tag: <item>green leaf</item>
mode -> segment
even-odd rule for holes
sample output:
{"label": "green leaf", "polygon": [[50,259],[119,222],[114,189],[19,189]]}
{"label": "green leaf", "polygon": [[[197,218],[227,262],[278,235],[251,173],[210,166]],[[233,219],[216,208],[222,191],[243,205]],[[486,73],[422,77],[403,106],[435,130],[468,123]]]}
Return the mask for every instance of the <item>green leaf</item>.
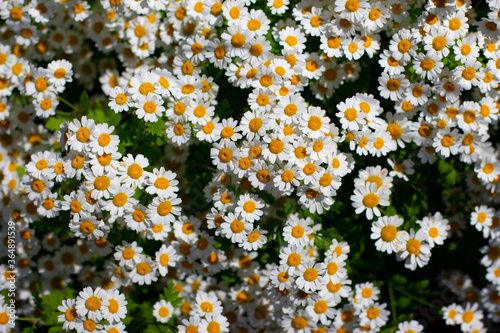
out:
{"label": "green leaf", "polygon": [[34,326],[31,326],[27,327],[22,331],[20,332],[23,333],[33,333],[35,329]]}
{"label": "green leaf", "polygon": [[146,127],[146,131],[151,134],[157,136],[164,136],[165,123],[161,120],[156,121],[158,122],[147,122],[145,123]]}
{"label": "green leaf", "polygon": [[163,294],[165,298],[166,301],[171,303],[174,308],[176,308],[182,303],[183,299],[182,297],[179,297],[179,293],[175,290],[175,283],[171,280],[170,280],[168,285],[169,286],[164,288],[164,292]]}
{"label": "green leaf", "polygon": [[111,126],[115,126],[115,127],[119,125],[122,119],[121,113],[116,113],[107,106],[101,103],[97,103],[94,109],[89,110],[88,117],[95,120],[98,123],[106,123]]}
{"label": "green leaf", "polygon": [[51,293],[42,297],[42,301],[41,303],[42,307],[43,319],[47,322],[45,323],[49,325],[58,323],[57,318],[58,312],[57,307],[62,304],[63,298],[64,300],[64,295],[61,291],[57,290],[52,290]]}
{"label": "green leaf", "polygon": [[60,333],[65,332],[65,329],[64,331],[63,326],[53,326],[49,328],[48,332],[51,333]]}
{"label": "green leaf", "polygon": [[17,172],[19,177],[22,178],[26,173],[25,168],[23,168],[23,167],[19,165],[17,168]]}
{"label": "green leaf", "polygon": [[52,117],[48,119],[45,125],[45,126],[48,130],[53,131],[55,132],[59,130],[61,124],[63,123],[64,119],[63,119],[59,117]]}
{"label": "green leaf", "polygon": [[84,91],[80,96],[80,104],[85,114],[89,112],[91,105],[89,97],[86,91]]}

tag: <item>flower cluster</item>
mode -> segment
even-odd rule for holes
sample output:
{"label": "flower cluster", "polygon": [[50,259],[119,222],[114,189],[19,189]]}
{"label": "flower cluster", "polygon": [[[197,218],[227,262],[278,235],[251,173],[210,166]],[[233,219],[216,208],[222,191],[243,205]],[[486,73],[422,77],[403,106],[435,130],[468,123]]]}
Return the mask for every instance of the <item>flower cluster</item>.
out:
{"label": "flower cluster", "polygon": [[[11,0],[0,3],[0,182],[2,220],[15,223],[16,263],[19,288],[46,295],[67,290],[77,282],[84,287],[77,297],[61,301],[59,319],[66,331],[125,333],[126,305],[172,282],[181,304],[165,297],[151,301],[152,321],[186,332],[285,331],[291,333],[380,331],[388,323],[395,332],[424,332],[417,320],[388,322],[390,313],[382,298],[387,287],[376,274],[361,280],[350,263],[361,259],[350,250],[374,246],[382,255],[394,253],[409,271],[429,265],[432,250],[452,237],[462,237],[468,219],[489,243],[479,246],[488,286],[479,290],[465,274],[454,271],[440,280],[461,301],[443,306],[444,320],[466,332],[485,332],[490,323],[500,323],[500,212],[495,208],[500,199],[500,157],[495,143],[500,105],[500,0],[488,0],[482,7],[469,0],[265,0],[28,0]],[[450,184],[441,198],[445,207],[436,211],[422,203],[422,211],[412,211],[397,194],[419,188],[425,166],[439,171]],[[23,302],[18,312],[28,316],[39,310],[39,298],[26,291],[18,296]],[[2,297],[0,301],[0,332],[8,332],[9,315]],[[0,265],[0,287],[5,288],[11,273],[7,265]],[[348,238],[342,235],[342,225],[353,224]],[[0,244],[2,258],[8,255],[7,241]],[[460,161],[464,177],[451,167]],[[7,240],[7,227],[1,224],[2,239]],[[356,238],[374,240],[360,246]],[[466,176],[466,185],[454,183]]]}
{"label": "flower cluster", "polygon": [[79,293],[76,299],[65,299],[57,309],[64,313],[58,316],[58,320],[63,323],[63,328],[68,331],[73,329],[79,332],[92,332],[96,331],[113,332],[124,332],[125,325],[120,321],[126,317],[127,312],[125,296],[116,289],[107,291],[99,287],[95,288],[87,287]]}

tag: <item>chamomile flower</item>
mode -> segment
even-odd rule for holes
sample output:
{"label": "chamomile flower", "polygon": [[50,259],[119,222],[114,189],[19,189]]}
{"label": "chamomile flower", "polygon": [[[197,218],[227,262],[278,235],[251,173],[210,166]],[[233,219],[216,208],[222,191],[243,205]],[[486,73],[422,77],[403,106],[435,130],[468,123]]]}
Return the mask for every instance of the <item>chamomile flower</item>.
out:
{"label": "chamomile flower", "polygon": [[286,333],[311,333],[312,331],[317,329],[317,325],[309,313],[304,310],[298,310],[298,312],[294,312],[290,313],[284,315],[281,322],[282,328]]}
{"label": "chamomile flower", "polygon": [[128,111],[130,106],[129,102],[129,98],[123,88],[117,86],[110,91],[110,101],[108,105],[113,111],[117,113],[121,112]]}
{"label": "chamomile flower", "polygon": [[423,79],[427,78],[428,80],[432,80],[438,77],[442,70],[444,66],[441,61],[442,57],[436,54],[427,53],[429,54],[418,53],[413,62],[413,68],[418,75]]}
{"label": "chamomile flower", "polygon": [[425,230],[421,229],[416,232],[412,228],[409,233],[402,233],[402,238],[401,242],[398,247],[398,260],[405,260],[405,267],[411,270],[415,270],[417,267],[421,267],[425,266],[428,262],[431,254],[430,250],[431,248],[429,244],[427,243],[428,235]]}
{"label": "chamomile flower", "polygon": [[354,297],[359,304],[364,307],[368,307],[376,302],[379,298],[380,290],[374,284],[370,282],[358,284],[355,287],[355,293]]}
{"label": "chamomile flower", "polygon": [[174,314],[174,309],[171,303],[166,301],[162,299],[156,302],[153,307],[153,314],[157,320],[161,323],[167,323],[169,320]]}
{"label": "chamomile flower", "polygon": [[75,307],[76,301],[75,299],[67,299],[62,301],[62,305],[59,305],[57,309],[62,312],[64,313],[58,316],[58,320],[59,322],[63,322],[63,329],[67,330],[75,328],[76,324],[77,317],[78,315]]}
{"label": "chamomile flower", "polygon": [[403,224],[403,219],[397,216],[390,216],[392,217],[383,216],[376,221],[372,223],[371,233],[371,239],[376,240],[375,245],[378,251],[390,253],[397,252],[397,245],[400,241],[401,234],[399,232],[397,228]]}
{"label": "chamomile flower", "polygon": [[142,255],[140,258],[140,262],[134,264],[129,266],[131,270],[130,277],[133,283],[137,283],[140,285],[146,284],[147,286],[153,282],[157,281],[158,277],[157,263],[151,259]]}
{"label": "chamomile flower", "polygon": [[107,299],[108,305],[102,310],[103,318],[107,320],[111,323],[117,323],[126,317],[127,311],[126,306],[128,303],[125,299],[125,295],[120,293],[117,289],[113,290],[108,291]]}
{"label": "chamomile flower", "polygon": [[287,27],[279,31],[279,40],[280,40],[279,44],[283,46],[285,51],[293,51],[298,53],[302,53],[305,48],[305,44],[306,40],[305,35],[300,29],[291,27]]}
{"label": "chamomile flower", "polygon": [[478,231],[482,231],[484,226],[485,229],[489,227],[493,224],[492,223],[494,217],[495,211],[494,209],[486,206],[476,206],[473,212],[472,211],[470,222],[472,226],[475,226]]}
{"label": "chamomile flower", "polygon": [[240,214],[246,221],[251,222],[258,221],[264,213],[263,209],[265,205],[264,201],[257,196],[252,194],[244,194],[239,197],[235,208],[235,212]]}
{"label": "chamomile flower", "polygon": [[97,287],[95,290],[90,287],[86,287],[81,291],[77,297],[75,307],[76,311],[79,316],[84,316],[96,321],[100,321],[103,317],[102,311],[109,305],[108,299],[108,295],[104,289]]}
{"label": "chamomile flower", "polygon": [[162,223],[166,223],[170,224],[175,220],[175,216],[180,215],[181,208],[177,206],[181,203],[181,198],[171,197],[170,199],[159,197],[155,197],[152,202],[148,207],[150,211],[150,217],[153,223],[157,224]]}
{"label": "chamomile flower", "polygon": [[366,210],[366,218],[372,220],[374,213],[376,216],[380,216],[380,211],[377,207],[378,205],[383,206],[389,206],[389,197],[390,191],[384,186],[378,187],[377,189],[377,184],[373,183],[368,183],[364,186],[357,187],[354,191],[354,195],[351,196],[352,204],[355,209],[355,213],[359,214]]}
{"label": "chamomile flower", "polygon": [[137,102],[133,104],[137,109],[135,112],[139,119],[143,119],[147,122],[154,122],[158,121],[158,118],[162,116],[165,109],[163,105],[163,101],[159,95],[151,93],[148,93],[147,96],[141,95],[137,97]]}
{"label": "chamomile flower", "polygon": [[72,77],[73,73],[72,69],[72,65],[69,61],[65,60],[57,60],[49,63],[48,65],[47,72],[49,76],[48,81],[49,84],[53,84],[57,86],[64,86],[68,82],[72,82]]}
{"label": "chamomile flower", "polygon": [[382,73],[382,75],[379,79],[379,84],[378,90],[380,91],[380,95],[386,99],[390,99],[394,101],[401,99],[405,90],[409,87],[410,82],[406,79],[404,75],[396,75],[390,76],[386,73]]}
{"label": "chamomile flower", "polygon": [[249,232],[253,229],[253,225],[251,223],[247,222],[239,216],[239,214],[228,213],[226,221],[221,224],[221,234],[225,237],[229,239],[234,243],[240,243],[244,241]]}
{"label": "chamomile flower", "polygon": [[148,176],[146,183],[146,192],[151,194],[155,194],[162,197],[170,197],[174,196],[178,189],[177,185],[180,183],[176,179],[176,174],[170,170],[166,170],[163,166],[159,169],[155,168]]}

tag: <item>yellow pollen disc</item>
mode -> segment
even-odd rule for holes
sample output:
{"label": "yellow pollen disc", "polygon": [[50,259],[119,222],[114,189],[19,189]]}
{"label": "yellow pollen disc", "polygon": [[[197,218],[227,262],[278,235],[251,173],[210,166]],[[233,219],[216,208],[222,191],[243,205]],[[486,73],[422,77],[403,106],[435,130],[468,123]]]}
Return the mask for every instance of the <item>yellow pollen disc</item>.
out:
{"label": "yellow pollen disc", "polygon": [[161,203],[160,203],[157,208],[157,212],[160,216],[164,216],[169,215],[172,209],[172,205],[169,201],[165,201]]}
{"label": "yellow pollen disc", "polygon": [[98,297],[94,296],[90,296],[85,302],[85,306],[87,310],[92,311],[97,311],[101,306],[101,301]]}
{"label": "yellow pollen disc", "polygon": [[381,237],[384,242],[390,242],[394,241],[395,238],[396,240],[397,234],[397,230],[395,226],[391,225],[386,225],[388,226],[384,226],[381,230]]}
{"label": "yellow pollen disc", "polygon": [[317,131],[317,130],[321,129],[322,125],[322,119],[316,116],[311,116],[308,121],[308,128],[313,131]]}
{"label": "yellow pollen disc", "polygon": [[362,297],[366,298],[370,298],[372,295],[373,294],[371,289],[369,288],[364,288],[361,292]]}
{"label": "yellow pollen disc", "polygon": [[363,204],[368,208],[372,208],[378,205],[379,203],[379,198],[376,194],[372,193],[369,193],[365,195],[363,199]]}
{"label": "yellow pollen disc", "polygon": [[301,330],[306,328],[308,323],[307,319],[303,317],[299,316],[293,318],[291,322],[292,327],[293,327],[298,330]]}
{"label": "yellow pollen disc", "polygon": [[237,33],[233,35],[231,39],[231,45],[236,48],[240,48],[244,46],[246,41],[246,39],[244,35],[240,33]]}
{"label": "yellow pollen disc", "polygon": [[129,166],[127,171],[127,175],[133,179],[138,179],[142,176],[143,172],[143,170],[142,168],[139,164],[135,163],[134,163]]}
{"label": "yellow pollen disc", "polygon": [[411,239],[407,241],[406,247],[407,251],[411,254],[416,254],[419,252],[421,245],[420,241],[419,241],[416,239]]}
{"label": "yellow pollen disc", "polygon": [[303,275],[304,279],[309,282],[315,281],[317,279],[318,275],[318,271],[314,268],[308,268],[304,271]]}
{"label": "yellow pollen disc", "polygon": [[136,268],[137,273],[142,274],[140,275],[145,275],[149,273],[151,271],[151,267],[145,262],[142,262],[138,264]]}
{"label": "yellow pollen disc", "polygon": [[79,128],[76,134],[77,140],[83,143],[87,142],[90,138],[91,134],[89,129],[85,127],[80,127],[82,128]]}

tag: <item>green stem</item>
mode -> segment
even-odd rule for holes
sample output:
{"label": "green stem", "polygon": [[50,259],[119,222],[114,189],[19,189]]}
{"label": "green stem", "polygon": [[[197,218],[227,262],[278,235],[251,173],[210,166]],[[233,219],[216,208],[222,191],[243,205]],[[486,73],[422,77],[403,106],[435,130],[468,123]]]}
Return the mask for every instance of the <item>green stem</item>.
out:
{"label": "green stem", "polygon": [[18,317],[16,318],[15,319],[15,320],[22,321],[36,321],[34,322],[42,320],[42,318],[34,318],[22,317]]}
{"label": "green stem", "polygon": [[439,311],[441,310],[441,308],[437,306],[431,304],[409,293],[398,288],[394,288],[395,290],[408,297],[422,304],[433,308]]}
{"label": "green stem", "polygon": [[392,283],[389,283],[389,291],[390,303],[392,315],[393,322],[396,323],[397,321],[396,305],[395,302],[394,289]]}
{"label": "green stem", "polygon": [[60,96],[57,96],[58,100],[62,102],[67,105],[75,111],[80,111],[77,107],[72,104],[65,99]]}

